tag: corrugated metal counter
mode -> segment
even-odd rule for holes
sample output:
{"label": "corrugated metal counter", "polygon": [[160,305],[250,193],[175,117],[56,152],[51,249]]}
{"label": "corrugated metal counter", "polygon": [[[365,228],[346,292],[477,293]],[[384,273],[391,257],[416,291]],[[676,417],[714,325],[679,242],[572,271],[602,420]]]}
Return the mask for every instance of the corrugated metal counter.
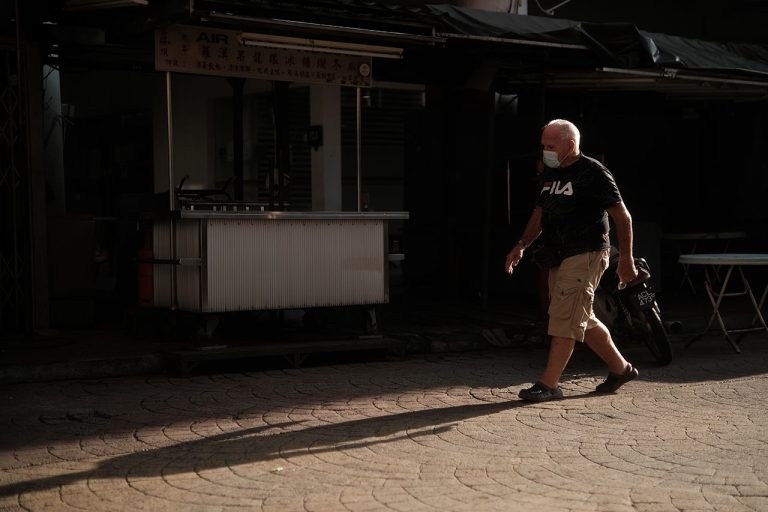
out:
{"label": "corrugated metal counter", "polygon": [[[388,221],[408,219],[408,212],[286,212],[204,211],[182,210],[176,219],[156,219],[153,226],[153,258],[175,260],[175,265],[155,264],[153,269],[154,303],[156,307],[173,307],[175,292],[177,309],[195,312],[220,312],[377,304],[389,302],[388,247]],[[175,251],[170,244],[175,237]],[[175,236],[171,232],[175,221]]]}

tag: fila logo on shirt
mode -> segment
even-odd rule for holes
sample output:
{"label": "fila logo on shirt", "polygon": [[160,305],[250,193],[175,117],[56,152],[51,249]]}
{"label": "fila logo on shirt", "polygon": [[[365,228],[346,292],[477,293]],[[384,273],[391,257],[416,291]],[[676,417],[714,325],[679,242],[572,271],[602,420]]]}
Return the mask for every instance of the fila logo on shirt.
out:
{"label": "fila logo on shirt", "polygon": [[559,195],[572,196],[573,194],[573,187],[571,181],[563,183],[559,181],[549,181],[544,183],[542,189],[542,193],[547,192],[551,194]]}

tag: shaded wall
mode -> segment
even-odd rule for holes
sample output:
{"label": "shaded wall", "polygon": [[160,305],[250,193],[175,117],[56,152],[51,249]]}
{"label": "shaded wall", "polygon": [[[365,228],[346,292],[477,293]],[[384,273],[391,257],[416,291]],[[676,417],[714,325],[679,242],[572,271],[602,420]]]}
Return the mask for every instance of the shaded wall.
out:
{"label": "shaded wall", "polygon": [[[761,155],[765,148],[765,123],[768,110],[764,102],[747,103],[725,100],[678,101],[660,94],[635,92],[597,94],[581,91],[548,91],[543,106],[545,120],[561,116],[570,119],[582,130],[582,149],[586,154],[602,159],[614,175],[633,217],[636,234],[636,255],[657,259],[662,278],[672,282],[676,281],[678,268],[673,248],[667,247],[662,234],[669,232],[745,231],[749,237],[732,248],[739,250],[761,252],[767,250],[768,210],[764,206],[768,190],[768,165]],[[497,130],[508,134],[510,139],[518,137],[519,123],[530,123],[531,116],[500,121]],[[529,174],[524,172],[514,186],[522,190],[529,188]]]}
{"label": "shaded wall", "polygon": [[[406,150],[405,208],[412,213],[407,228],[407,283],[417,288],[431,288],[474,298],[483,290],[485,271],[490,296],[536,296],[537,271],[527,258],[511,278],[503,272],[504,257],[521,233],[533,207],[537,190],[535,162],[539,152],[539,129],[548,120],[559,116],[573,120],[582,130],[582,149],[586,154],[603,159],[616,178],[636,225],[636,255],[648,258],[656,272],[658,288],[676,287],[679,269],[674,252],[663,239],[664,232],[691,231],[746,231],[749,237],[733,246],[737,250],[760,252],[768,251],[768,210],[763,206],[768,193],[768,165],[763,157],[768,109],[764,101],[747,103],[728,100],[680,101],[657,93],[627,92],[600,93],[581,90],[544,90],[540,88],[520,88],[514,108],[489,109],[485,93],[446,87],[427,88],[427,109],[423,116],[411,120]],[[484,209],[490,207],[489,251],[484,252]],[[489,137],[495,150],[490,173],[487,178]],[[490,189],[490,205],[486,205],[485,185]],[[507,187],[507,166],[511,183]]]}
{"label": "shaded wall", "polygon": [[406,276],[408,284],[416,288],[436,290],[440,292],[474,296],[480,292],[484,269],[483,242],[483,220],[485,215],[486,179],[490,138],[489,107],[489,95],[487,91],[452,88],[444,84],[433,84],[427,87],[426,110],[408,119],[406,144],[405,207],[411,216],[405,228]]}

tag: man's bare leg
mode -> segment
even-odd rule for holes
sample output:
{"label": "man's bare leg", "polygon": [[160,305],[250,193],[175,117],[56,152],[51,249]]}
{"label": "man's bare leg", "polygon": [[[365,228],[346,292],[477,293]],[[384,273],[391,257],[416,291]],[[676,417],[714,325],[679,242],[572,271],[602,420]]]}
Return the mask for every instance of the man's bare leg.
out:
{"label": "man's bare leg", "polygon": [[551,340],[547,365],[544,372],[539,380],[539,382],[552,389],[557,388],[559,383],[560,378],[574,350],[575,341],[572,339],[553,336]]}
{"label": "man's bare leg", "polygon": [[586,331],[584,341],[590,349],[594,351],[607,365],[609,372],[619,375],[624,373],[629,364],[616,347],[606,327],[602,323],[598,321],[598,325]]}

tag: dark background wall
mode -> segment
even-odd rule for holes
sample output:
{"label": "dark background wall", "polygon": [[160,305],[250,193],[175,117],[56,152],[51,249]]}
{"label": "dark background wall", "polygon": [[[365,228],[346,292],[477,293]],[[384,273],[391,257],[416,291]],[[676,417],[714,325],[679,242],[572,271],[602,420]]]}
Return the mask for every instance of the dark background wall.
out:
{"label": "dark background wall", "polygon": [[768,209],[763,206],[768,195],[768,164],[762,155],[766,149],[768,108],[765,102],[746,102],[729,99],[678,99],[654,92],[597,92],[584,89],[546,90],[540,86],[520,89],[512,107],[502,108],[488,103],[488,92],[465,89],[453,84],[427,88],[427,110],[412,119],[407,139],[405,184],[406,209],[411,212],[406,239],[408,284],[477,298],[487,291],[491,297],[535,295],[536,269],[530,264],[521,266],[513,281],[503,271],[504,257],[522,231],[533,207],[537,188],[535,164],[539,151],[539,129],[545,121],[559,116],[573,120],[582,131],[582,151],[604,161],[614,175],[635,221],[637,255],[653,260],[660,288],[672,289],[679,278],[676,248],[662,237],[667,232],[745,231],[748,237],[733,248],[749,252],[768,252]]}
{"label": "dark background wall", "polygon": [[[470,296],[482,295],[484,286],[491,295],[523,295],[535,292],[535,268],[523,265],[513,281],[503,273],[503,258],[524,227],[535,197],[535,164],[540,126],[549,119],[562,116],[572,120],[582,129],[584,152],[604,160],[615,176],[636,223],[638,253],[653,254],[664,285],[676,283],[679,270],[672,245],[662,239],[665,232],[739,230],[749,234],[738,250],[768,251],[768,214],[763,202],[768,193],[768,167],[762,153],[766,152],[768,112],[766,100],[731,97],[685,97],[658,91],[601,91],[588,88],[558,89],[535,86],[504,92],[517,98],[512,108],[490,110],[482,89],[471,85],[471,73],[482,71],[482,51],[449,74],[439,76],[439,70],[428,76],[427,111],[411,120],[411,132],[407,140],[405,185],[406,209],[411,212],[406,246],[408,282]],[[573,0],[556,10],[555,17],[586,21],[632,23],[645,30],[695,38],[748,43],[768,43],[763,23],[768,17],[768,2],[753,0],[726,2],[682,0],[673,2],[654,0],[633,3],[608,0]],[[510,4],[497,0],[455,0],[452,4],[506,11]],[[562,2],[553,0],[528,0],[528,14],[549,17],[545,10]],[[398,4],[423,5],[431,2],[407,0]],[[490,206],[485,194],[485,183],[490,187]],[[511,183],[507,187],[507,165],[510,169]],[[537,55],[538,63],[549,57]],[[488,222],[483,214],[490,207]],[[489,146],[493,155],[489,165]]]}

